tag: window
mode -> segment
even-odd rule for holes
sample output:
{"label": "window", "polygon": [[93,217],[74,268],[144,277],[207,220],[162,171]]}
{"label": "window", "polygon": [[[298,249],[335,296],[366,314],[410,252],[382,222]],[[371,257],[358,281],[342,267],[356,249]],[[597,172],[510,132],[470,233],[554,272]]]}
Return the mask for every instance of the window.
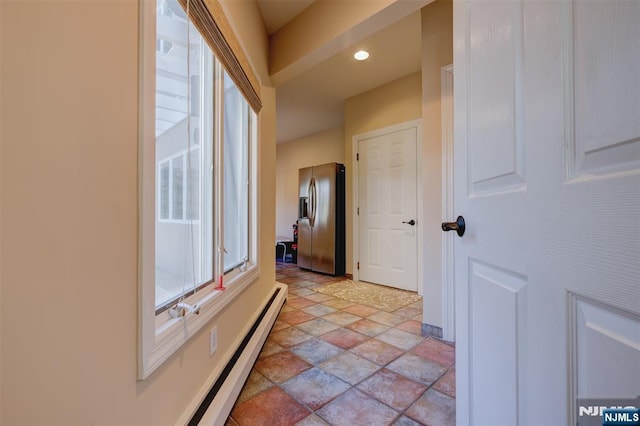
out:
{"label": "window", "polygon": [[141,2],[143,24],[141,80],[141,205],[140,226],[141,292],[141,347],[139,377],[144,378],[257,277],[255,158],[257,116],[234,81],[223,67],[196,28],[188,19],[184,9],[177,0],[157,0],[155,8],[148,6],[153,2]]}
{"label": "window", "polygon": [[[155,223],[155,306],[159,313],[169,308],[189,293],[193,293],[214,279],[214,223],[213,204],[214,180],[211,172],[214,165],[214,87],[216,63],[212,52],[192,23],[188,22],[182,6],[175,0],[157,1],[156,28],[155,73],[155,138],[157,219]],[[166,48],[168,42],[172,48]]]}
{"label": "window", "polygon": [[249,193],[249,133],[250,120],[248,104],[226,72],[224,72],[224,213],[225,217],[224,228],[224,237],[225,257],[224,268],[227,272],[242,265],[248,257]]}

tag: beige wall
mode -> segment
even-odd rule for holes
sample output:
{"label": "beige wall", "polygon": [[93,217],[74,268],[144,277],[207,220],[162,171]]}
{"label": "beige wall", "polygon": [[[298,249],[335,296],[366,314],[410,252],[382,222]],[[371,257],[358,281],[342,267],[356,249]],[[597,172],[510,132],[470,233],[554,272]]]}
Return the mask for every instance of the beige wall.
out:
{"label": "beige wall", "polygon": [[238,38],[238,40],[257,77],[263,86],[271,86],[268,67],[269,43],[269,38],[263,22],[260,10],[256,2],[252,1],[220,0],[219,1],[229,22]]}
{"label": "beige wall", "polygon": [[[0,423],[2,423],[2,384],[2,317],[2,261],[1,262],[2,256],[2,221],[0,218]],[[2,85],[3,68],[2,63],[3,61],[1,53],[0,55],[0,212],[3,211],[2,194],[2,148],[2,139],[3,135],[2,128]],[[2,7],[0,7],[0,54],[2,51],[2,40],[3,40],[1,32],[2,24]],[[1,219],[1,213],[0,214]]]}
{"label": "beige wall", "polygon": [[345,125],[344,138],[345,142],[346,180],[346,212],[347,246],[346,250],[347,272],[353,274],[353,187],[352,168],[353,154],[352,146],[353,136],[359,134],[420,118],[422,113],[421,93],[421,73],[417,72],[410,75],[380,87],[345,100]]}
{"label": "beige wall", "polygon": [[299,168],[333,162],[344,163],[344,134],[343,127],[331,129],[299,139],[277,144],[276,153],[276,235],[291,237],[292,233],[292,225],[297,221],[298,205],[298,172]]}
{"label": "beige wall", "polygon": [[274,287],[273,242],[275,215],[275,90],[262,88],[264,108],[260,125],[260,220],[261,278],[215,319],[219,332],[219,350],[213,358],[209,358],[207,326],[146,380],[136,382],[137,348],[137,181],[138,5],[136,1],[82,2],[53,1],[0,2],[1,73],[0,202],[2,206],[0,250],[2,369],[0,398],[1,424],[173,424],[236,339],[246,320],[260,309]]}
{"label": "beige wall", "polygon": [[424,223],[431,224],[423,229],[425,242],[424,249],[424,280],[423,323],[439,327],[443,326],[442,295],[442,232],[438,226],[442,219],[442,196],[441,101],[441,67],[453,63],[453,29],[452,2],[448,0],[439,0],[422,9],[422,40],[423,58],[422,62],[423,120],[423,174],[425,207],[424,212]]}

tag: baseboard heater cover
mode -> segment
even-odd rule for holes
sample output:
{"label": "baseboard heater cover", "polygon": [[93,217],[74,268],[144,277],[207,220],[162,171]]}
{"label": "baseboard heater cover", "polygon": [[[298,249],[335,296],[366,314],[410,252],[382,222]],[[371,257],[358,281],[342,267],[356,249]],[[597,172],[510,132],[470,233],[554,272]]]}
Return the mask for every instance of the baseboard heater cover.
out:
{"label": "baseboard heater cover", "polygon": [[189,426],[204,425],[224,425],[257,358],[268,336],[287,297],[287,287],[279,283],[273,294],[248,332],[190,419],[187,423]]}

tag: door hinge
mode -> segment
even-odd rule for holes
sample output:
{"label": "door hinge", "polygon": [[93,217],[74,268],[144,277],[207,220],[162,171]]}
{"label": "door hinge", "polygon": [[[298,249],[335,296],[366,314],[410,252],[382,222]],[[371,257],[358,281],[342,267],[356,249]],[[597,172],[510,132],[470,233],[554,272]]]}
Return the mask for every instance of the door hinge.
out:
{"label": "door hinge", "polygon": [[359,161],[359,153],[356,153],[356,161]]}
{"label": "door hinge", "polygon": [[360,267],[360,262],[357,262],[357,268],[359,271]]}
{"label": "door hinge", "polygon": [[357,215],[359,215],[359,207],[357,207]]}

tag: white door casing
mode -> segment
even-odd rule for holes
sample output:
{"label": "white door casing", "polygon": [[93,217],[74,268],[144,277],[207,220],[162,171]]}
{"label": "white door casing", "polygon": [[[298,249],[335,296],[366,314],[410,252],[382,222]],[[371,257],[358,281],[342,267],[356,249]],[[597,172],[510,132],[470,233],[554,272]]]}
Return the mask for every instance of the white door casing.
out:
{"label": "white door casing", "polygon": [[[418,291],[419,224],[418,199],[418,146],[420,127],[419,122],[411,122],[360,135],[354,137],[355,152],[358,159],[354,172],[355,202],[355,218],[354,222],[357,233],[354,239],[354,252],[356,279],[385,285],[412,291]],[[415,224],[403,223],[413,220]]]}
{"label": "white door casing", "polygon": [[455,237],[457,422],[462,425],[562,425],[578,423],[578,398],[632,398],[640,394],[640,119],[640,1],[540,2],[458,2],[454,3],[454,150],[455,212],[466,218],[466,234],[461,238]]}
{"label": "white door casing", "polygon": [[[453,142],[453,65],[449,64],[441,68],[441,110],[442,117],[441,121],[442,137],[442,220],[448,220],[454,216],[454,181],[453,177],[454,169]],[[454,233],[442,233],[442,306],[443,316],[442,339],[449,342],[455,342],[455,304]]]}

